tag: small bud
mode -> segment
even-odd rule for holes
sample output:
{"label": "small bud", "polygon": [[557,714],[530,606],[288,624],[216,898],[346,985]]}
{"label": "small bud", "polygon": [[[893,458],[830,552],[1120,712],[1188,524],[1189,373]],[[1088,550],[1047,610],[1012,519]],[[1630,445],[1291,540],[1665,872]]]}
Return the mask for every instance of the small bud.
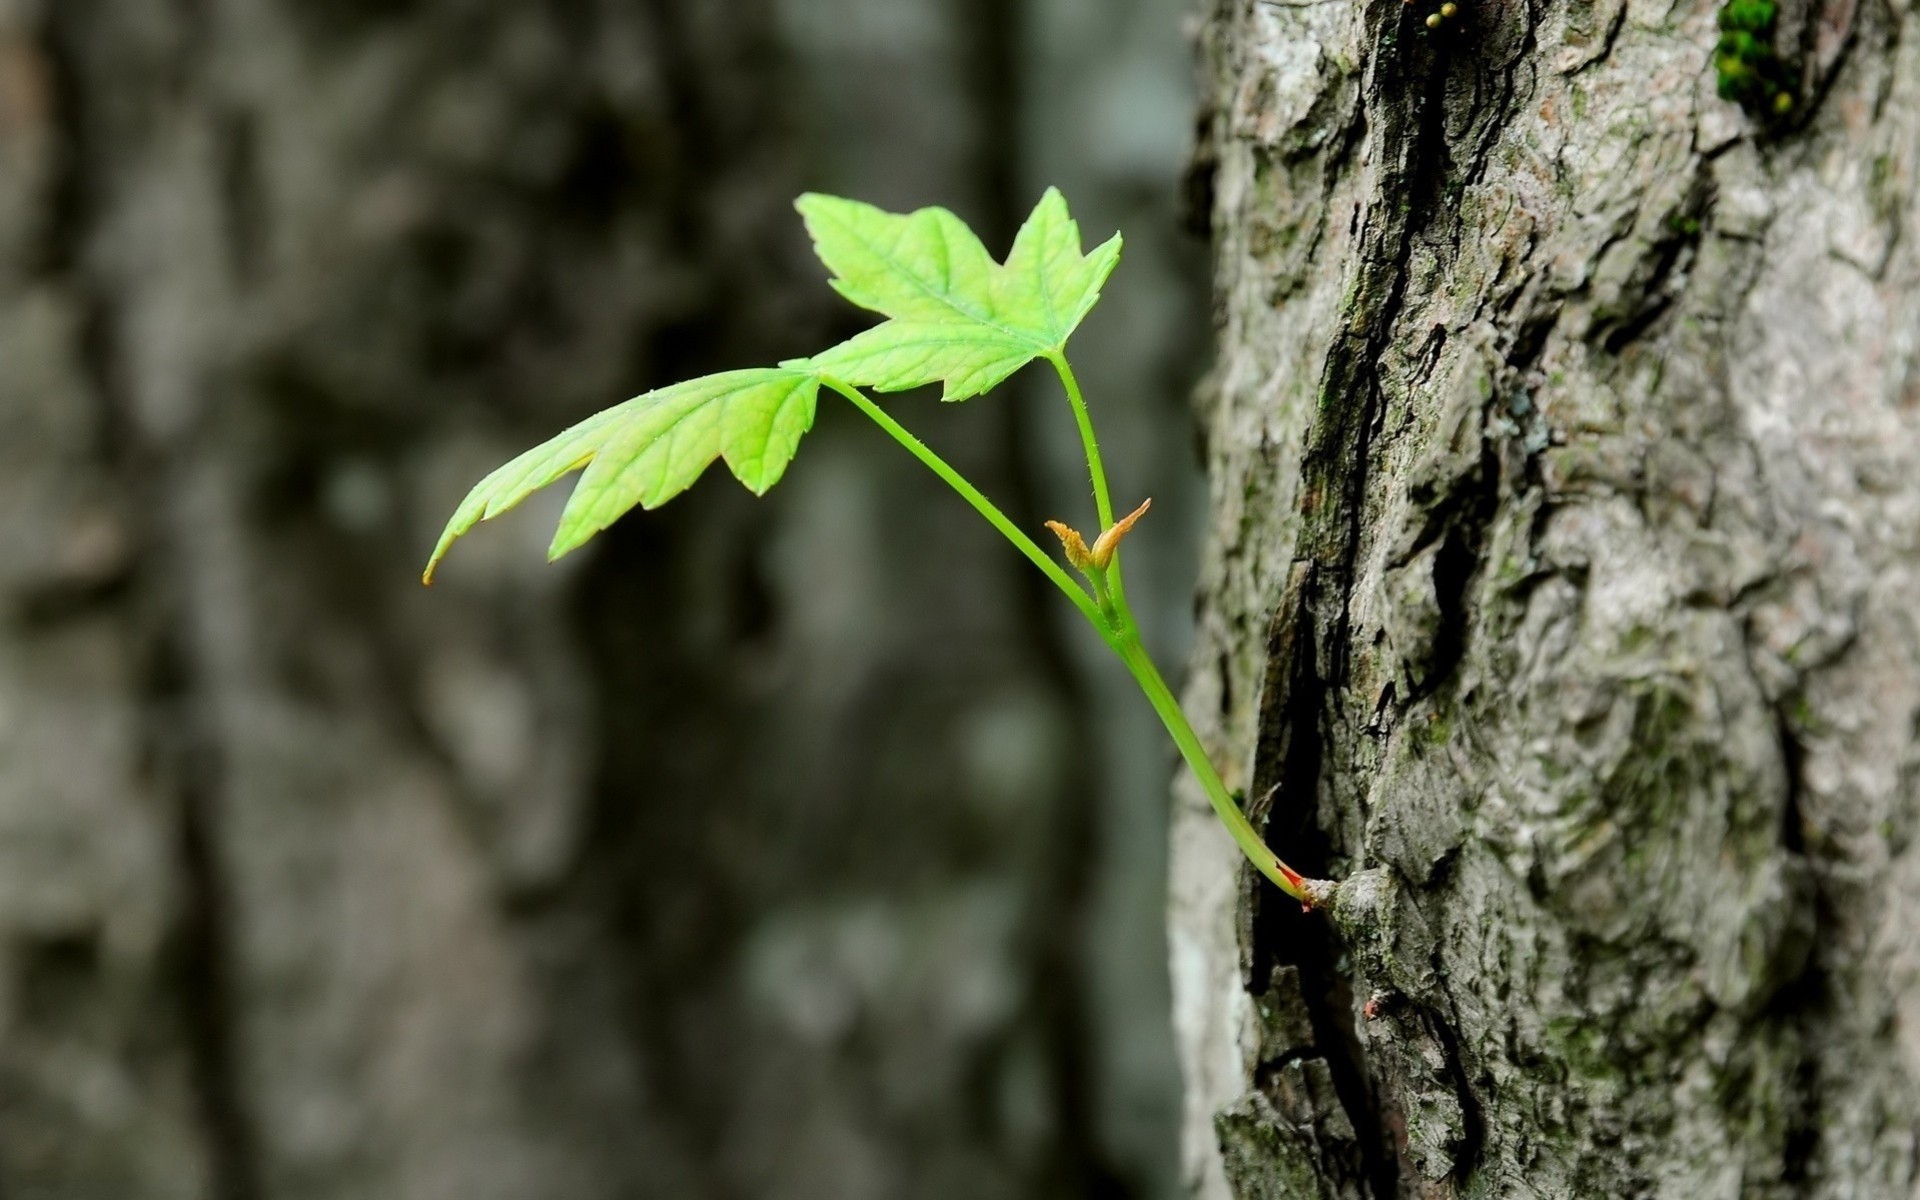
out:
{"label": "small bud", "polygon": [[1094,562],[1081,534],[1076,530],[1059,521],[1049,520],[1044,523],[1060,540],[1066,558],[1069,564],[1083,573],[1090,573],[1094,568]]}
{"label": "small bud", "polygon": [[1425,20],[1426,27],[1430,29],[1439,29],[1443,22],[1443,17],[1437,12],[1429,15]]}
{"label": "small bud", "polygon": [[1790,92],[1781,92],[1776,95],[1773,101],[1774,112],[1779,115],[1784,115],[1792,109],[1794,104],[1794,99]]}
{"label": "small bud", "polygon": [[1302,912],[1311,912],[1313,907],[1312,901],[1306,890],[1308,880],[1282,862],[1276,859],[1274,864],[1278,872],[1301,898]]}
{"label": "small bud", "polygon": [[1458,14],[1458,6],[1450,0],[1440,6],[1439,13],[1443,18],[1451,20]]}
{"label": "small bud", "polygon": [[1109,565],[1120,541],[1127,535],[1135,524],[1150,508],[1151,500],[1147,499],[1135,510],[1099,535],[1089,554],[1094,566],[1103,570]]}

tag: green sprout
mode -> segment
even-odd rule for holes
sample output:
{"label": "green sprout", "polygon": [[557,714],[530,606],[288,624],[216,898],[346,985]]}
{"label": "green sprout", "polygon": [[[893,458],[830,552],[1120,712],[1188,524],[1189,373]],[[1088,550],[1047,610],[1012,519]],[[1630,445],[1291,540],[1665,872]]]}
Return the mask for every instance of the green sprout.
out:
{"label": "green sprout", "polygon": [[[571,552],[634,507],[650,510],[685,490],[718,458],[756,495],[778,483],[813,421],[821,388],[843,397],[951,487],[1067,597],[1127,668],[1174,741],[1240,849],[1264,876],[1305,905],[1323,900],[1332,885],[1296,874],[1266,846],[1225,786],[1173,693],[1149,657],[1126,597],[1118,547],[1148,505],[1117,521],[1090,413],[1066,352],[1066,342],[1094,305],[1121,252],[1119,234],[1083,255],[1079,230],[1058,190],[1049,189],[1019,231],[1005,263],[996,262],[965,223],[942,207],[896,215],[850,200],[810,193],[796,203],[835,289],[852,302],[889,319],[822,353],[764,368],[724,372],[652,391],[596,414],[494,471],[469,492],[441,535],[422,577],[427,583],[454,540],[572,472],[581,471],[549,549],[550,561]],[[1091,544],[1066,524],[1049,521],[1083,587],[963,476],[862,391],[894,392],[940,382],[946,402],[981,396],[1035,359],[1051,365],[1063,387],[1083,444],[1100,530]]]}

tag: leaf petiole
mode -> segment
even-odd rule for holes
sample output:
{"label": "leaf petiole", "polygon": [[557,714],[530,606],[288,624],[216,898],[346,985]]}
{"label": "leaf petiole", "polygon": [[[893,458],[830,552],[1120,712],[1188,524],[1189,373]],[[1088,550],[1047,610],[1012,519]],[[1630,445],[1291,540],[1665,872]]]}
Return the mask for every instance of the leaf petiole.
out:
{"label": "leaf petiole", "polygon": [[1110,636],[1107,621],[1094,601],[1065,571],[961,474],[858,389],[828,375],[821,375],[820,380],[824,386],[846,398],[952,488],[1059,588],[1104,637]]}
{"label": "leaf petiole", "polygon": [[[1060,379],[1073,412],[1085,455],[1100,527],[1104,530],[1114,525],[1114,512],[1103,462],[1087,405],[1082,390],[1063,349],[1056,349],[1046,356]],[[1123,609],[1125,605],[1124,587],[1116,553],[1109,581],[1115,605]]]}
{"label": "leaf petiole", "polygon": [[[1134,678],[1204,790],[1212,807],[1248,861],[1282,891],[1309,906],[1324,899],[1329,887],[1320,881],[1309,880],[1292,870],[1265,843],[1228,790],[1179,703],[1146,650],[1125,594],[1120,558],[1117,549],[1102,574],[1106,585],[1102,607],[1111,614],[1111,633],[1102,634]],[[1080,432],[1102,530],[1114,527],[1112,505],[1091,416],[1080,385],[1063,350],[1057,350],[1047,356],[1061,379]]]}
{"label": "leaf petiole", "polygon": [[[1324,885],[1300,876],[1266,846],[1225,785],[1179,703],[1145,649],[1136,622],[1125,600],[1117,552],[1106,566],[1093,572],[1091,595],[967,479],[859,389],[823,373],[820,383],[850,401],[954,490],[1053,582],[1073,603],[1129,671],[1199,781],[1213,808],[1248,861],[1281,890],[1308,905],[1324,900]],[[1113,525],[1111,500],[1084,396],[1064,355],[1057,353],[1046,355],[1059,372],[1080,428],[1103,530]]]}

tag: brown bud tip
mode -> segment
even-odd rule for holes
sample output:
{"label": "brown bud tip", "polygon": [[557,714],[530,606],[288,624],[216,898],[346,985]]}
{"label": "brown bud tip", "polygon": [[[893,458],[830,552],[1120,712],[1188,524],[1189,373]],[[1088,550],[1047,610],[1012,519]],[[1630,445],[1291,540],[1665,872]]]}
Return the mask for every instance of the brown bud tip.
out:
{"label": "brown bud tip", "polygon": [[1093,569],[1093,560],[1081,534],[1070,526],[1055,520],[1049,520],[1044,523],[1060,540],[1066,558],[1070,565],[1084,573]]}
{"label": "brown bud tip", "polygon": [[1436,12],[1428,16],[1425,20],[1426,27],[1430,29],[1437,29],[1441,26],[1443,19],[1441,15]]}
{"label": "brown bud tip", "polygon": [[1097,538],[1091,550],[1091,559],[1096,568],[1105,569],[1110,563],[1119,543],[1152,505],[1149,498],[1132,512],[1119,520]]}

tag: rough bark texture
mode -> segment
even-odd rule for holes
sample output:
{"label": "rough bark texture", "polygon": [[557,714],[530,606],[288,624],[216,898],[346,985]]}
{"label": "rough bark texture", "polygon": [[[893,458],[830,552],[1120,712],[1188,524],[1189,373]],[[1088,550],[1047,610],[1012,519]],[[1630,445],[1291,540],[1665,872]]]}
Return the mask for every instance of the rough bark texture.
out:
{"label": "rough bark texture", "polygon": [[1267,1198],[1419,1196],[1905,1197],[1914,1194],[1920,1138],[1920,860],[1912,847],[1920,784],[1920,11],[1878,0],[1784,9],[1781,38],[1810,81],[1790,118],[1769,131],[1714,95],[1715,6],[1703,0],[1462,0],[1458,19],[1429,34],[1427,4],[1221,1],[1204,30],[1210,110],[1201,175],[1210,185],[1222,356],[1203,403],[1214,511],[1190,697],[1280,849],[1303,869],[1347,880],[1332,912],[1308,915],[1242,874],[1196,795],[1184,796],[1174,846],[1175,1011],[1189,1087],[1186,1170],[1198,1195]]}
{"label": "rough bark texture", "polygon": [[[824,288],[787,203],[803,186],[832,186],[896,205],[946,201],[991,230],[1031,202],[1022,78],[1122,31],[1053,5],[1054,24],[1026,35],[989,2],[791,4],[586,0],[530,5],[458,0],[0,0],[0,1195],[13,1200],[268,1200],[1155,1195],[1173,1137],[1152,873],[1115,873],[1103,831],[1121,815],[1068,749],[1132,735],[1086,705],[1069,651],[1018,561],[882,438],[830,405],[774,504],[716,480],[557,570],[541,561],[558,496],[465,541],[430,594],[415,583],[423,550],[466,485],[510,454],[610,401],[688,374],[803,354],[858,323]],[[1032,522],[1045,449],[1012,404],[944,414],[927,401],[910,418]],[[1109,368],[1139,394],[1190,342],[1174,290]],[[1087,167],[1115,222],[1149,206],[1125,162]],[[1178,276],[1177,253],[1130,226],[1136,259]],[[1049,89],[1104,85],[1085,65],[1049,75]],[[1186,449],[1147,441],[1139,457],[1179,465]],[[1157,770],[1123,794],[1153,809]]]}

